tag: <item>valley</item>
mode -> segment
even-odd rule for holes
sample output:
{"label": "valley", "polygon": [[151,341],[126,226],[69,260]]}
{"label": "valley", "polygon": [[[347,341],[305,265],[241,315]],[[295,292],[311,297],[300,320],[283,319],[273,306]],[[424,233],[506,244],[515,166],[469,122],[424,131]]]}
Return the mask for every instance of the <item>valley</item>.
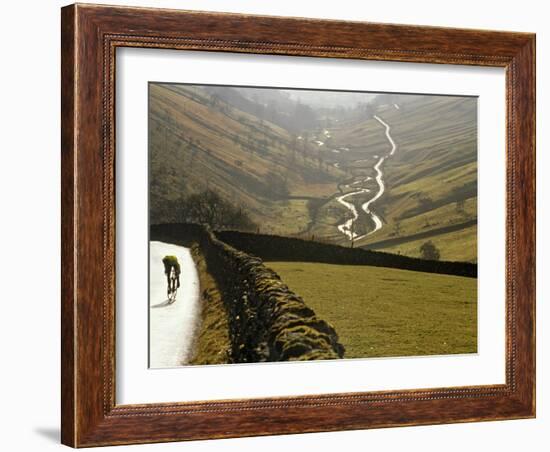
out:
{"label": "valley", "polygon": [[476,99],[446,96],[381,95],[368,102],[359,102],[353,107],[329,106],[315,110],[276,90],[252,90],[254,95],[246,95],[246,89],[187,85],[151,84],[149,129],[151,150],[151,184],[150,202],[152,223],[187,221],[184,206],[189,197],[215,191],[221,205],[233,206],[232,213],[245,219],[222,225],[220,229],[233,229],[306,239],[352,247],[364,247],[421,258],[420,246],[427,241],[435,243],[443,260],[475,262],[477,245],[477,152]]}
{"label": "valley", "polygon": [[[150,334],[153,367],[304,360],[436,355],[477,352],[477,98],[455,96],[346,92],[153,83],[149,84],[149,202],[151,253]],[[172,304],[163,302],[166,274],[162,274],[163,253],[171,253],[181,260],[183,297]]]}

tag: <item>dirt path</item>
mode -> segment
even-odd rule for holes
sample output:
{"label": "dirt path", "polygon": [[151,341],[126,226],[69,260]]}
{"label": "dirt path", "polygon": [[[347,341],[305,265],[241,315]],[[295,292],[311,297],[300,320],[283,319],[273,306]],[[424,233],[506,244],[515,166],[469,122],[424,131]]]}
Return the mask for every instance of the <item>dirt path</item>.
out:
{"label": "dirt path", "polygon": [[[149,364],[151,368],[160,368],[175,367],[187,364],[193,356],[194,344],[200,320],[199,289],[198,274],[189,249],[184,247],[153,241],[150,244],[150,272],[149,327]],[[173,255],[177,257],[181,267],[180,282],[181,286],[178,290],[176,301],[172,304],[168,304],[166,291],[167,285],[162,258],[167,255]]]}

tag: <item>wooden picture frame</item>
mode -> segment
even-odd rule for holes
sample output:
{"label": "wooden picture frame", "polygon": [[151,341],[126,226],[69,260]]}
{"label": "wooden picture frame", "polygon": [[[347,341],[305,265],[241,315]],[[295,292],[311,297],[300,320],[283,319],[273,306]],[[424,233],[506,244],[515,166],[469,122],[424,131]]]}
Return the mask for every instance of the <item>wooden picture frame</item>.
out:
{"label": "wooden picture frame", "polygon": [[[526,418],[535,417],[535,38],[534,34],[229,14],[75,4],[62,9],[62,439],[63,444],[77,447],[340,430],[427,424]],[[121,47],[135,47],[302,56],[501,67],[506,69],[506,383],[501,385],[317,395],[311,396],[116,406],[115,402],[115,168],[115,50]]]}

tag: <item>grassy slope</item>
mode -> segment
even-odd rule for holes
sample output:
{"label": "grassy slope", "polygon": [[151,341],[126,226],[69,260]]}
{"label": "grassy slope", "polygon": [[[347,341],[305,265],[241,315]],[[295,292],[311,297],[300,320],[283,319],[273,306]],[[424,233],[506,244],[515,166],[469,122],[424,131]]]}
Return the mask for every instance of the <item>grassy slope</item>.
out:
{"label": "grassy slope", "polygon": [[474,353],[477,349],[477,279],[364,266],[347,266],[311,263],[281,262],[270,262],[266,264],[277,272],[293,291],[301,295],[305,301],[318,315],[331,323],[337,331],[341,342],[346,348],[346,358],[423,355],[461,353]]}
{"label": "grassy slope", "polygon": [[192,248],[193,258],[197,266],[200,282],[202,300],[201,324],[194,355],[191,365],[217,364],[229,363],[230,344],[228,319],[219,290],[216,283],[206,268],[206,263],[196,244]]}
{"label": "grassy slope", "polygon": [[335,181],[342,177],[342,172],[334,167],[318,172],[318,164],[313,155],[309,156],[293,151],[293,142],[289,133],[277,126],[266,121],[262,121],[219,100],[214,106],[212,96],[197,87],[154,84],[150,85],[150,105],[151,199],[152,210],[165,200],[174,200],[208,188],[214,190],[227,200],[249,212],[252,218],[261,225],[263,232],[291,234],[305,228],[309,220],[306,199],[270,199],[266,194],[272,191],[265,178],[269,172],[285,177],[291,195],[321,197],[330,195],[334,191]]}
{"label": "grassy slope", "polygon": [[[442,251],[443,258],[452,257],[453,261],[466,262],[473,260],[472,255],[477,249],[477,226],[472,226],[458,231],[431,236],[430,239],[435,246]],[[383,250],[387,252],[405,255],[413,257],[421,257],[419,249],[426,240],[425,238],[420,240],[414,240],[401,244],[384,247]]]}
{"label": "grassy slope", "polygon": [[[464,222],[477,217],[477,197],[476,192],[477,170],[476,119],[476,99],[445,97],[433,97],[401,96],[400,109],[389,106],[381,106],[375,111],[391,128],[391,135],[399,147],[393,157],[385,161],[384,169],[387,190],[383,197],[374,205],[374,210],[381,214],[386,224],[383,229],[369,236],[356,245],[361,246],[394,237],[402,237],[423,231],[435,230],[445,226]],[[391,147],[383,135],[384,129],[374,118],[363,122],[344,125],[332,131],[336,144],[350,144],[356,153],[347,158],[356,159],[359,153],[375,161],[374,155],[386,155]],[[461,234],[434,236],[433,242],[438,242],[441,249],[442,259],[476,261],[476,228],[466,228]],[[411,255],[418,255],[417,244],[389,249]],[[455,203],[459,200],[464,200],[464,208],[460,210]],[[448,238],[459,239],[461,243],[451,242]]]}
{"label": "grassy slope", "polygon": [[[476,139],[475,100],[449,97],[398,96],[399,110],[390,105],[381,105],[367,115],[369,119],[344,123],[332,121],[329,129],[331,137],[324,147],[303,142],[314,138],[325,139],[322,129],[305,133],[310,139],[296,142],[286,130],[213,98],[210,94],[198,87],[152,84],[150,90],[151,211],[165,201],[176,199],[211,188],[227,200],[247,211],[264,233],[296,236],[342,244],[350,244],[335,228],[348,213],[333,197],[338,193],[337,183],[358,175],[373,176],[372,166],[379,156],[387,154],[390,148],[382,127],[371,115],[375,113],[392,126],[391,134],[398,145],[397,153],[384,164],[387,192],[373,207],[386,223],[383,229],[354,245],[363,246],[380,241],[433,230],[434,235],[421,241],[412,240],[408,243],[386,249],[417,257],[419,245],[430,239],[441,248],[441,259],[476,261],[476,228],[466,228],[455,233],[443,235],[434,233],[440,228],[468,221],[476,217],[477,206],[476,187]],[[286,199],[268,196],[272,188],[265,178],[269,172],[286,178],[291,197]],[[363,158],[370,161],[371,171],[348,162]],[[312,210],[310,201],[295,197],[312,197],[320,200],[318,210]],[[350,151],[336,154],[332,151],[339,146],[348,146]],[[456,200],[464,200],[464,209],[457,208]],[[341,165],[340,170],[332,165],[337,162]],[[372,180],[366,186],[375,189]]]}

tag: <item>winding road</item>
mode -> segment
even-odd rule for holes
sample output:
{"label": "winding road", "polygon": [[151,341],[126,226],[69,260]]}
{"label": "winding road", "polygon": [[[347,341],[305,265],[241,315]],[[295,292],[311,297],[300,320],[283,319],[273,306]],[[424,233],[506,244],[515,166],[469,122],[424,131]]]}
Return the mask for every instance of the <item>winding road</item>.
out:
{"label": "winding road", "polygon": [[[149,340],[149,368],[165,368],[182,366],[189,363],[193,355],[195,339],[197,334],[200,321],[200,306],[198,273],[191,255],[189,248],[156,241],[151,241],[150,246],[150,277]],[[168,303],[166,291],[167,285],[162,258],[167,255],[173,255],[177,257],[181,267],[180,284],[176,300],[172,305]]]}
{"label": "winding road", "polygon": [[342,233],[346,235],[350,240],[360,238],[353,230],[353,223],[358,219],[359,214],[354,204],[349,202],[345,200],[346,198],[360,194],[369,192],[370,190],[366,188],[362,188],[355,191],[350,192],[336,198],[337,201],[352,212],[352,218],[347,219],[344,223],[338,225],[338,230]]}
{"label": "winding road", "polygon": [[[337,226],[338,230],[345,235],[351,240],[357,240],[373,233],[379,230],[383,227],[383,223],[379,216],[371,209],[371,205],[381,197],[385,191],[385,184],[383,178],[384,174],[382,168],[384,161],[395,153],[397,146],[390,133],[391,129],[390,125],[388,124],[378,116],[374,114],[373,118],[385,127],[385,135],[391,146],[391,149],[388,155],[380,157],[373,168],[376,173],[375,179],[377,184],[378,189],[370,199],[362,204],[361,209],[370,217],[374,224],[374,229],[363,235],[359,235],[353,230],[355,221],[358,219],[359,215],[357,208],[353,203],[345,199],[366,193],[371,191],[366,188],[361,188],[347,193],[335,199],[352,213],[352,217],[347,219],[346,221]],[[365,161],[364,159],[355,162]],[[350,184],[349,187],[355,184]],[[397,105],[394,106],[399,109]]]}

